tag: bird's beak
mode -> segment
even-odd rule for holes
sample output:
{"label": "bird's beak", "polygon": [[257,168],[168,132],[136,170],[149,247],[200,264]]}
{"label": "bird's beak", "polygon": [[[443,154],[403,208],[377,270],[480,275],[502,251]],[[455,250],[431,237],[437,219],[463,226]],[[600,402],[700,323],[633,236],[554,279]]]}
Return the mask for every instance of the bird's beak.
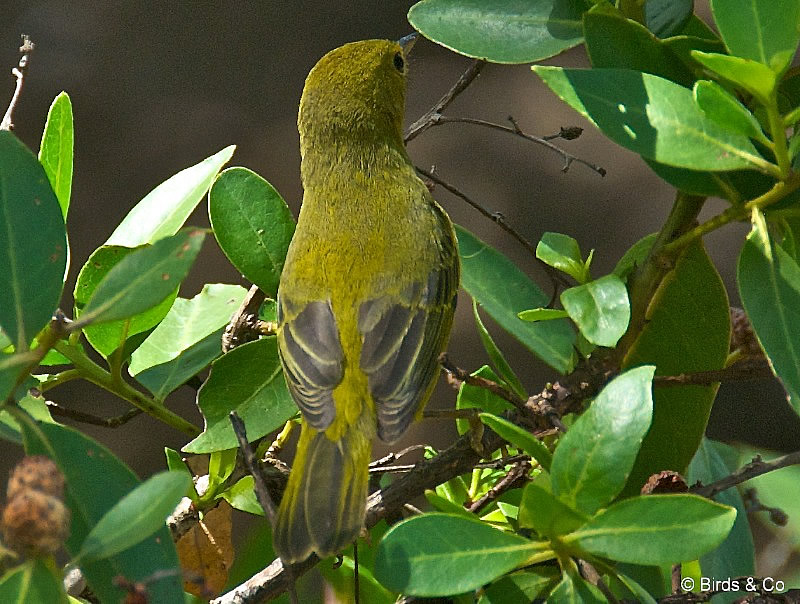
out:
{"label": "bird's beak", "polygon": [[418,38],[419,34],[415,32],[401,38],[397,42],[403,49],[403,54],[407,57],[411,50]]}

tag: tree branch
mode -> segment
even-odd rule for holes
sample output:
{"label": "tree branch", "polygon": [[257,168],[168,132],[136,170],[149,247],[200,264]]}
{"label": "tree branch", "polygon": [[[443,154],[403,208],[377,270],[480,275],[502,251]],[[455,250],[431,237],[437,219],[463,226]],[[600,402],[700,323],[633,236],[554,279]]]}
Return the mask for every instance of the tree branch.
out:
{"label": "tree branch", "polygon": [[0,122],[0,130],[12,130],[14,125],[13,122],[13,113],[20,97],[27,71],[30,55],[35,46],[28,35],[22,34],[22,44],[19,49],[21,56],[17,67],[13,68],[11,72],[16,78],[15,90],[4,116]]}
{"label": "tree branch", "polygon": [[487,62],[483,60],[475,59],[467,69],[450,89],[441,97],[437,103],[422,116],[411,125],[405,134],[403,141],[407,143],[429,128],[434,125],[437,116],[447,107],[475,80]]}
{"label": "tree branch", "polygon": [[800,464],[800,451],[796,451],[769,461],[763,461],[760,456],[756,456],[748,463],[728,476],[707,485],[696,485],[690,488],[690,492],[707,498],[713,498],[716,494],[761,475],[772,471],[793,465]]}

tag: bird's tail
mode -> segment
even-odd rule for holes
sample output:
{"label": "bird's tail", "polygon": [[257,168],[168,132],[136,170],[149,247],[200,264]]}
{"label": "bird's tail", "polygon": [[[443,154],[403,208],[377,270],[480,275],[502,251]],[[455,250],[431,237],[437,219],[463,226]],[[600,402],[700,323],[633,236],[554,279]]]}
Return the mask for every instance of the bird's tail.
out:
{"label": "bird's tail", "polygon": [[276,518],[273,541],[275,551],[285,563],[301,562],[314,551],[321,559],[336,553],[356,539],[363,525],[368,481],[368,467],[371,451],[371,441],[355,426],[350,426],[339,440],[331,440],[324,432],[320,432],[303,423],[294,463]]}

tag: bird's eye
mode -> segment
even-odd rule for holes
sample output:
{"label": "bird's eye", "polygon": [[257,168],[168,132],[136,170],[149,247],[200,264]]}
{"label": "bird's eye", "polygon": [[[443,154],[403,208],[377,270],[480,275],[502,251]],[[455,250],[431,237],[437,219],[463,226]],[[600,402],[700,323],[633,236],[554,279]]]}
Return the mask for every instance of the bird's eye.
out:
{"label": "bird's eye", "polygon": [[402,53],[398,52],[394,55],[393,62],[395,67],[399,72],[403,72],[405,63],[403,58]]}

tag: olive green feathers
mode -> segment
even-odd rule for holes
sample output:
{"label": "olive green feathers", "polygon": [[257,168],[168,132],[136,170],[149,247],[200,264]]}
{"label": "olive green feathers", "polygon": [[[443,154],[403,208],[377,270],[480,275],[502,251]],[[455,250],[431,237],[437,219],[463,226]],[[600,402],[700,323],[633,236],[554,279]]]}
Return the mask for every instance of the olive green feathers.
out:
{"label": "olive green feathers", "polygon": [[391,41],[370,40],[348,44],[326,54],[309,73],[302,96],[299,115],[304,196],[296,231],[289,249],[278,292],[278,344],[289,390],[302,413],[303,425],[293,468],[275,521],[274,548],[285,562],[298,562],[314,552],[322,558],[335,553],[356,540],[364,521],[371,443],[375,435],[388,442],[398,439],[415,417],[419,417],[439,375],[438,356],[445,348],[452,322],[459,279],[459,263],[453,225],[415,173],[402,141],[406,70],[405,48]]}

